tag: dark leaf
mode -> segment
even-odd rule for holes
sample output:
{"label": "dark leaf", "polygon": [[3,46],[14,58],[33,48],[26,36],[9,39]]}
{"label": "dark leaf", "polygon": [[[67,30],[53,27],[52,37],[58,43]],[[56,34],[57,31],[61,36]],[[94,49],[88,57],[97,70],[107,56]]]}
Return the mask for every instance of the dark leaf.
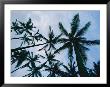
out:
{"label": "dark leaf", "polygon": [[69,44],[70,43],[65,43],[65,44],[54,52],[54,54],[58,53],[58,52],[67,48],[68,48]]}
{"label": "dark leaf", "polygon": [[63,34],[66,34],[64,35],[68,36],[68,32],[66,30],[63,26],[61,22],[59,22],[59,28]]}
{"label": "dark leaf", "polygon": [[71,34],[74,35],[75,35],[75,34],[77,31],[79,27],[79,21],[80,23],[79,14],[76,14],[73,19],[71,25]]}
{"label": "dark leaf", "polygon": [[81,40],[81,44],[82,43],[86,45],[90,45],[88,46],[93,45],[99,45],[100,44],[100,40]]}
{"label": "dark leaf", "polygon": [[89,21],[82,29],[78,31],[75,37],[79,37],[84,35],[87,31],[88,29],[91,24]]}

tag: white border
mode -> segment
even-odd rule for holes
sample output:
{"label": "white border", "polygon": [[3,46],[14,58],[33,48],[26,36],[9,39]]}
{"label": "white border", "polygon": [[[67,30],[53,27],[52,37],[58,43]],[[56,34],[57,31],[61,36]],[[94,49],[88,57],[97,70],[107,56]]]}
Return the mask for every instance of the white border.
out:
{"label": "white border", "polygon": [[[46,4],[45,5],[39,4],[35,5],[29,4],[28,5],[24,4],[20,5],[16,4],[12,5],[13,4],[5,4],[5,9],[4,14],[5,14],[4,18],[5,22],[4,21],[5,27],[4,25],[5,31],[5,53],[4,51],[5,60],[4,58],[5,62],[4,60],[5,68],[5,83],[8,84],[25,84],[23,83],[30,84],[86,84],[84,83],[89,84],[89,83],[94,84],[106,84],[107,82],[107,59],[106,52],[107,54],[106,49],[106,42],[107,38],[106,36],[107,26],[106,19],[107,21],[106,12],[107,14],[106,9],[106,4],[101,5],[99,4],[92,5],[90,4],[82,5],[76,4],[72,5],[74,4],[65,4],[67,5],[62,4],[58,4],[54,5]],[[100,71],[101,71],[100,75],[102,75],[99,77],[40,77],[36,78],[30,77],[11,77],[10,74],[10,66],[11,68],[10,63],[10,18],[11,18],[10,16],[11,10],[100,10],[100,43],[101,41],[100,46],[100,61],[101,61],[100,63],[101,67]]]}

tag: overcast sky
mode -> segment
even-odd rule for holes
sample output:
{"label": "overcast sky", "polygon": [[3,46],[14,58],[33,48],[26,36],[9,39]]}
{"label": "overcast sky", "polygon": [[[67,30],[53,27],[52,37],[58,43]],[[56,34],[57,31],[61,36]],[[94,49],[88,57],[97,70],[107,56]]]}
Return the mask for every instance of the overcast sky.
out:
{"label": "overcast sky", "polygon": [[[17,18],[20,21],[26,22],[29,18],[31,18],[33,22],[36,27],[35,32],[38,28],[39,29],[41,34],[43,34],[46,38],[49,30],[49,25],[51,26],[56,35],[60,34],[60,30],[58,28],[58,23],[61,22],[62,22],[62,23],[67,31],[70,32],[70,24],[75,14],[79,13],[80,21],[80,27],[83,27],[89,20],[91,23],[91,25],[88,31],[85,35],[86,38],[92,40],[96,39],[100,39],[100,11],[93,11],[95,10],[87,11],[79,11],[75,10],[71,11],[18,11],[20,10],[16,11],[12,10],[14,11],[11,11],[11,22],[16,20]],[[92,68],[93,64],[93,62],[98,62],[96,61],[100,60],[100,46],[93,46],[89,47],[90,49],[91,50],[87,52],[88,59],[87,63],[87,67]],[[67,50],[68,49],[64,50],[59,54],[61,55],[57,55],[56,58],[60,60],[65,64],[67,64],[67,53],[68,55]],[[13,48],[18,47],[19,43],[19,41],[15,41],[15,40],[11,42],[11,48]],[[12,76],[19,76],[22,71],[23,70],[19,70],[19,71],[12,74]],[[35,53],[38,48],[38,47],[35,48],[34,48],[29,49]],[[13,70],[14,68],[14,64],[11,68]],[[42,52],[40,52],[40,54],[45,54]],[[15,36],[13,35],[11,34],[11,36]]]}

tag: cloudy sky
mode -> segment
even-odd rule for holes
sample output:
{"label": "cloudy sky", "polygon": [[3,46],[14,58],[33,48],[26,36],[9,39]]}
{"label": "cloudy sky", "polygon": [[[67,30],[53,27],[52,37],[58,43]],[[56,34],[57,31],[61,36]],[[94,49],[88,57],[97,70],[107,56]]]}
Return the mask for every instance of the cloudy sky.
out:
{"label": "cloudy sky", "polygon": [[[78,13],[79,13],[80,21],[80,28],[83,27],[89,20],[91,23],[91,25],[88,31],[85,35],[85,37],[88,37],[86,38],[92,40],[96,39],[100,39],[100,11],[93,10],[87,11],[88,10],[79,11],[75,10],[71,11],[30,11],[26,10],[28,11],[13,10],[12,12],[11,10],[11,22],[16,20],[17,18],[19,21],[26,22],[30,17],[32,20],[32,21],[36,27],[36,29],[34,29],[34,31],[38,31],[36,30],[39,29],[41,34],[43,34],[46,38],[49,31],[49,25],[51,26],[55,34],[56,35],[60,34],[60,30],[58,28],[58,23],[61,22],[62,22],[62,23],[67,31],[70,32],[70,24],[74,15]],[[90,48],[90,51],[87,52],[88,59],[87,63],[87,67],[92,68],[93,66],[93,62],[98,62],[96,61],[100,60],[100,46],[93,46],[88,48]],[[59,54],[61,55],[57,55],[56,58],[60,60],[65,64],[67,64],[68,60],[67,59],[67,49],[63,51]],[[13,40],[15,41],[11,41],[11,48],[16,48],[21,43],[18,41]],[[19,70],[19,71],[12,74],[12,76],[20,76],[20,74],[22,71],[23,70]],[[38,48],[37,49],[37,47],[35,48],[34,48],[29,49],[35,53]],[[13,70],[14,68],[14,64],[11,68]],[[14,36],[12,32],[11,37]],[[45,53],[41,52],[39,53],[43,54]],[[25,74],[25,71],[24,72]]]}

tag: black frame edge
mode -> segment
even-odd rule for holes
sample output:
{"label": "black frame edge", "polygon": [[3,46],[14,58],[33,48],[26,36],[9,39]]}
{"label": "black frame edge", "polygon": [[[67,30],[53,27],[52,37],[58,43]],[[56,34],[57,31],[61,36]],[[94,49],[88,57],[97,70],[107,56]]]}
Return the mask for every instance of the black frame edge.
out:
{"label": "black frame edge", "polygon": [[9,4],[108,4],[106,3],[110,0],[93,0],[95,1],[91,0],[1,0],[2,3]]}
{"label": "black frame edge", "polygon": [[4,11],[3,7],[4,9],[3,3],[0,3],[0,14],[1,12],[0,17],[0,85],[1,87],[4,83]]}
{"label": "black frame edge", "polygon": [[110,44],[109,46],[110,42],[110,23],[109,25],[110,21],[110,0],[107,4],[107,84],[109,84],[109,78],[108,78],[110,75],[109,76],[110,71],[108,65],[109,67],[109,60],[110,62],[109,56],[110,58],[110,52],[109,54],[110,50]]}
{"label": "black frame edge", "polygon": [[[60,0],[62,1],[56,0],[47,0],[43,1],[45,0],[38,0],[40,1],[36,0],[32,1],[34,0],[3,0],[1,1],[0,2],[0,70],[1,68],[0,73],[0,87],[2,86],[4,87],[3,83],[4,85],[4,4],[34,4],[32,3],[37,4],[109,4],[110,2],[107,2],[110,0],[96,0],[96,2],[91,0],[92,1],[88,0],[76,0],[75,2],[70,0]],[[109,53],[110,49],[109,51],[110,47],[109,45],[110,43],[110,37],[109,39],[110,35],[109,36],[110,29],[109,31],[110,26],[109,21],[110,23],[110,17],[108,16],[107,17],[107,67],[108,65],[109,63],[108,64],[109,60],[109,55],[110,57]],[[5,83],[6,87],[8,86],[9,87],[25,87],[23,86],[29,87],[33,86],[35,87],[36,85],[34,84],[35,85],[29,84],[30,85],[22,84],[12,84],[14,85],[10,84],[6,84]],[[65,86],[63,87],[70,86],[66,84],[64,85],[59,85],[51,84],[53,85],[42,84],[38,84],[37,86],[40,87],[38,86],[43,87],[44,87],[48,86],[46,87],[53,86],[51,87],[58,86]],[[109,78],[109,74],[108,67],[107,68],[107,84],[109,83],[108,76]],[[108,8],[110,8],[110,5],[107,5],[107,15],[108,15],[110,15]],[[102,84],[101,87],[105,87],[106,86]],[[62,2],[63,1],[65,2]],[[20,86],[17,86],[18,85]]]}

